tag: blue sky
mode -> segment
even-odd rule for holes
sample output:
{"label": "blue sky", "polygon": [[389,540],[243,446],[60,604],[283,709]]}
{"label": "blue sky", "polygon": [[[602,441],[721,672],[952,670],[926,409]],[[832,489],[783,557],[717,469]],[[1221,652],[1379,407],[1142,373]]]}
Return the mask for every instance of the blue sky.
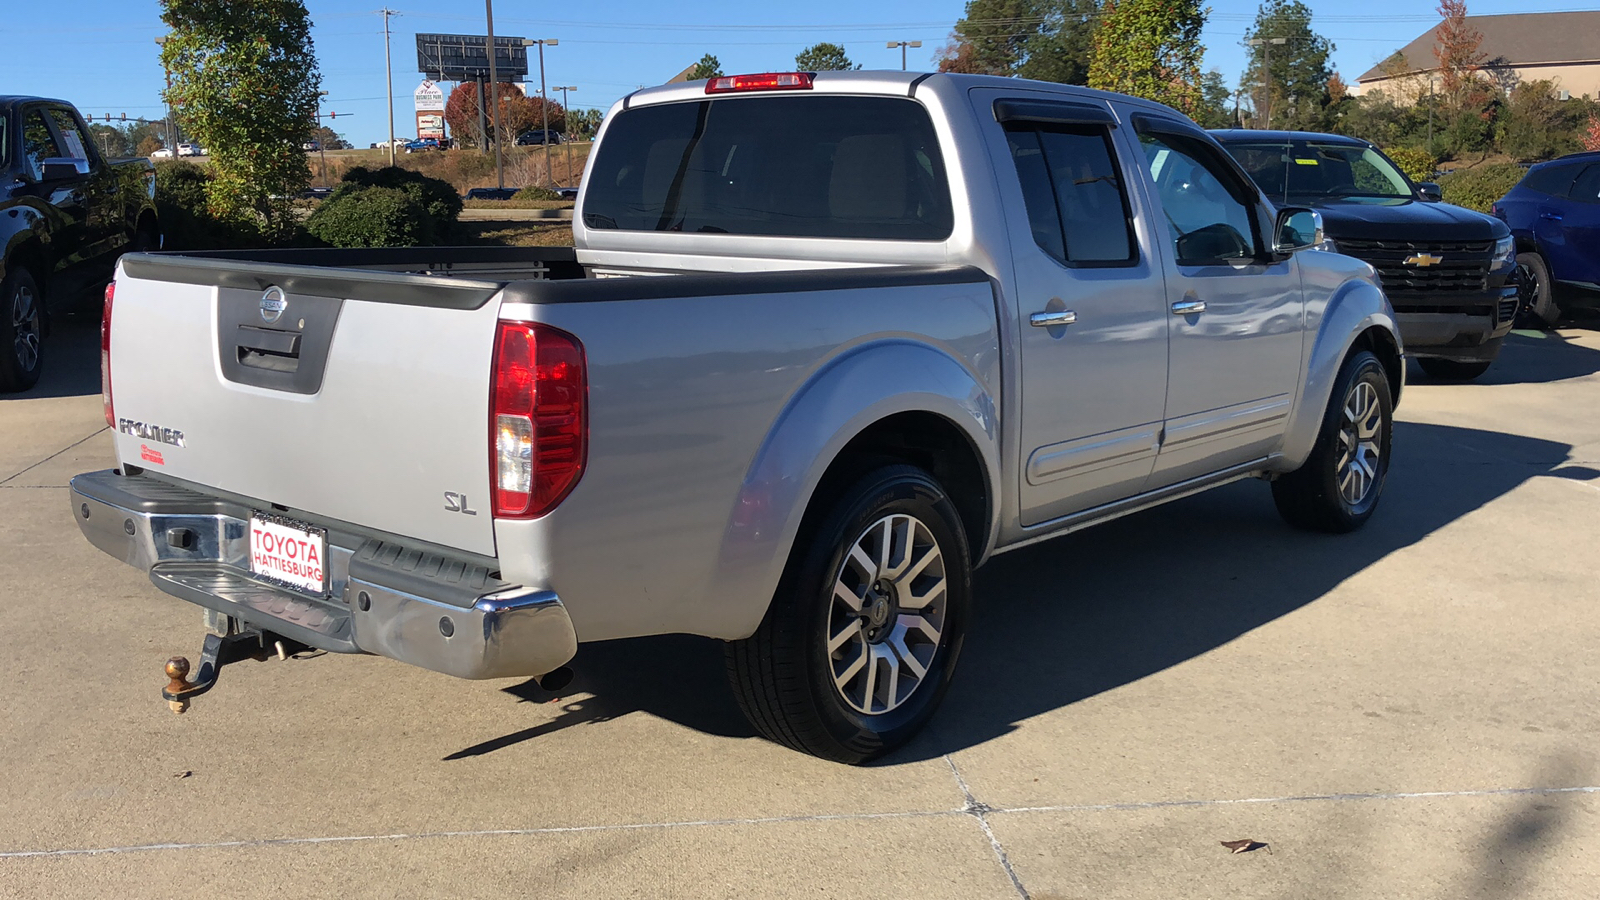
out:
{"label": "blue sky", "polygon": [[[883,46],[890,40],[923,40],[923,48],[911,51],[910,67],[927,69],[965,5],[961,0],[823,0],[784,4],[703,0],[669,3],[622,0],[560,5],[526,0],[495,0],[496,34],[560,40],[546,51],[547,83],[577,85],[571,105],[605,107],[635,87],[663,82],[707,52],[717,55],[727,73],[792,69],[794,53],[818,40],[844,44],[851,58],[869,68],[899,68],[899,52]],[[38,94],[72,100],[86,113],[159,117],[163,78],[154,38],[164,33],[158,0],[58,0],[52,4],[9,0],[0,27],[0,48],[5,64],[0,93]],[[341,115],[333,126],[360,147],[387,136],[382,27],[375,0],[308,0],[328,106]],[[1313,1],[1314,27],[1336,43],[1335,66],[1350,80],[1436,23],[1435,0],[1343,0],[1338,5]],[[397,132],[404,132],[412,117],[411,93],[418,82],[414,36],[418,32],[482,33],[484,8],[480,2],[390,0],[400,15],[392,19]],[[1215,0],[1205,35],[1207,68],[1219,68],[1232,86],[1246,60],[1239,43],[1258,6],[1257,0]],[[1493,0],[1468,4],[1473,14],[1587,9],[1595,2]]]}

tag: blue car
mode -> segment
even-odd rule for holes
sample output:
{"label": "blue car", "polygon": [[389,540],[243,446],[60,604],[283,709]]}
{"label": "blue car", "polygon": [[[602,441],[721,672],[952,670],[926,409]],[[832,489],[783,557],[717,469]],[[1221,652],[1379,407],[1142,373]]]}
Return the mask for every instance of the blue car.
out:
{"label": "blue car", "polygon": [[1578,306],[1600,306],[1600,152],[1584,152],[1533,165],[1519,183],[1493,206],[1493,213],[1508,224],[1516,241],[1525,301],[1529,309],[1547,324],[1554,324],[1565,310]]}

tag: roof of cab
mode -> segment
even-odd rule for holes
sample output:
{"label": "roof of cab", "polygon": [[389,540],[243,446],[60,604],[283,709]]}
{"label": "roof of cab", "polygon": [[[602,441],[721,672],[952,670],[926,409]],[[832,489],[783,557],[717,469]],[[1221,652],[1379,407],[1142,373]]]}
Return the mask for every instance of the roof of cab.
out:
{"label": "roof of cab", "polygon": [[1323,143],[1340,143],[1361,146],[1371,146],[1370,142],[1357,138],[1338,134],[1296,131],[1241,129],[1212,129],[1209,133],[1221,142],[1304,141],[1317,141]]}

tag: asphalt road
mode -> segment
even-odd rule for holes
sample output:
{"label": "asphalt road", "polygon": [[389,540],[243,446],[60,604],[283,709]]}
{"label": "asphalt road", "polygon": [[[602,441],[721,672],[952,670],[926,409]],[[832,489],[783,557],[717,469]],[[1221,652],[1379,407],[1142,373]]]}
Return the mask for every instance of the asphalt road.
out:
{"label": "asphalt road", "polygon": [[[575,683],[558,698],[520,681],[466,683],[377,658],[330,657],[238,664],[184,717],[170,714],[158,693],[164,659],[200,650],[200,614],[80,540],[63,489],[73,473],[112,465],[101,417],[93,324],[58,322],[47,378],[36,391],[0,403],[0,673],[11,680],[0,719],[0,894],[8,897],[349,896],[1104,898],[1575,898],[1600,896],[1600,537],[1600,330],[1518,335],[1481,384],[1436,385],[1415,372],[1401,404],[1389,490],[1368,529],[1343,538],[1300,534],[1280,524],[1263,484],[1247,482],[997,559],[978,575],[979,616],[949,700],[925,737],[882,764],[853,770],[797,755],[753,737],[728,695],[715,642],[675,636],[584,647]],[[1221,840],[1263,841],[1271,847],[1230,855]]]}

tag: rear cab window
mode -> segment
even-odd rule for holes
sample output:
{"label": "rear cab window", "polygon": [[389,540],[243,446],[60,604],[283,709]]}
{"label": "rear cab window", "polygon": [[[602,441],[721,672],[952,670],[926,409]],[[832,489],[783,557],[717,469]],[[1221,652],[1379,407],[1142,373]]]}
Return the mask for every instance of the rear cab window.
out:
{"label": "rear cab window", "polygon": [[929,114],[921,104],[907,98],[838,95],[728,97],[639,107],[619,113],[605,133],[588,182],[582,212],[583,224],[593,229],[829,238],[935,241],[950,237],[954,219],[946,171]]}
{"label": "rear cab window", "polygon": [[1017,121],[1006,125],[1006,138],[1021,186],[1034,240],[1047,254],[1070,266],[1129,266],[1137,263],[1137,252],[1132,230],[1131,213],[1107,126],[1087,124],[1052,124]]}

